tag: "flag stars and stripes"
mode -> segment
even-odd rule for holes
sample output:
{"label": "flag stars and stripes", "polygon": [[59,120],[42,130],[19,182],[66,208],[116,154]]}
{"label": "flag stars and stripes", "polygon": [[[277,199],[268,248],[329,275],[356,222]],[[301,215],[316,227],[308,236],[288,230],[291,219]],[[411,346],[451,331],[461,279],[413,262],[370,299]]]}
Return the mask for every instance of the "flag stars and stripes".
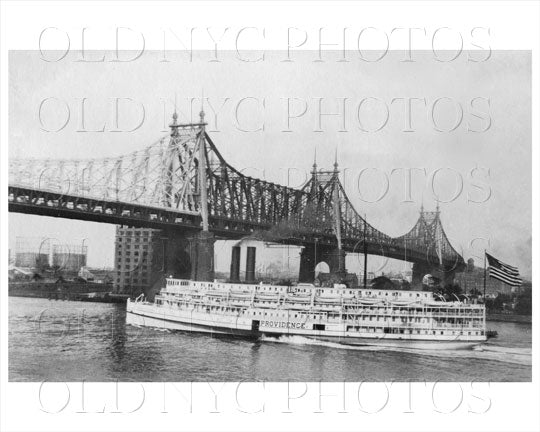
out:
{"label": "flag stars and stripes", "polygon": [[517,267],[512,266],[501,261],[486,252],[486,256],[488,263],[488,271],[490,277],[501,281],[511,286],[521,286],[522,280],[519,275],[519,271]]}

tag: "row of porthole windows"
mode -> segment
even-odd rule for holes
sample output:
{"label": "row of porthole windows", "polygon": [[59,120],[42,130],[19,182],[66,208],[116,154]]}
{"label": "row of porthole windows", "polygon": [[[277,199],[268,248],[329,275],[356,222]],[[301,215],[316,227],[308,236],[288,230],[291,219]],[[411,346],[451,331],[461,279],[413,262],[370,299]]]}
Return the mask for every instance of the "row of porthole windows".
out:
{"label": "row of porthole windows", "polygon": [[[315,315],[304,315],[294,314],[294,316],[291,314],[289,315],[281,313],[282,314],[270,312],[255,311],[251,313],[254,315],[263,316],[279,317],[284,318],[293,318],[310,319],[310,318],[314,319],[321,318],[321,316]],[[243,312],[247,313],[246,311]]]}
{"label": "row of porthole windows", "polygon": [[[395,291],[391,292],[392,297],[393,296],[406,296],[407,293],[409,298],[410,297],[414,297],[413,294],[416,294],[416,297],[420,297],[422,296],[426,298],[427,298],[429,294],[428,293],[408,292],[400,292]],[[367,295],[374,295],[375,293],[376,292],[368,291],[359,291],[363,294],[364,293]],[[379,291],[378,290],[377,295],[382,296],[383,291]],[[388,296],[389,292],[385,292],[385,296]]]}
{"label": "row of porthole windows", "polygon": [[186,286],[190,284],[186,281],[173,280],[169,280],[168,283],[168,285],[175,285],[175,286],[179,285]]}
{"label": "row of porthole windows", "polygon": [[[463,335],[467,334],[469,336],[473,335],[477,336],[483,333],[479,331],[470,331],[466,332],[462,331],[446,331],[426,330],[420,330],[398,329],[390,329],[388,333],[401,334],[412,334],[437,335],[437,333],[440,335]],[[361,331],[381,333],[385,333],[384,330],[385,329],[373,327],[351,326],[347,326],[347,331]]]}

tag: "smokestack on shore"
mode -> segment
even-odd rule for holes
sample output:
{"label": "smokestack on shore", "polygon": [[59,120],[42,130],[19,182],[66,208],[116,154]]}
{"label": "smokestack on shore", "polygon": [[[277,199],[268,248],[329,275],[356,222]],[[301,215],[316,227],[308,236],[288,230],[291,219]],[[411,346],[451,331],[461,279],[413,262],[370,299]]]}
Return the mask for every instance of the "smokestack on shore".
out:
{"label": "smokestack on shore", "polygon": [[255,282],[255,275],[256,253],[256,247],[247,247],[246,271],[246,277],[245,281],[249,283]]}
{"label": "smokestack on shore", "polygon": [[240,282],[240,273],[241,251],[241,246],[233,246],[232,251],[230,271],[230,278],[231,282]]}

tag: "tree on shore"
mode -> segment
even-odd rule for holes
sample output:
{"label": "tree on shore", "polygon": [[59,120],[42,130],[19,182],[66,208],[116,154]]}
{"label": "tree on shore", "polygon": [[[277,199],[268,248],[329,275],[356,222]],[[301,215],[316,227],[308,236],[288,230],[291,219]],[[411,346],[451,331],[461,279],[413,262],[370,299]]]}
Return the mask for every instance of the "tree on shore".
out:
{"label": "tree on shore", "polygon": [[523,289],[521,293],[517,295],[516,299],[515,308],[514,307],[515,313],[522,315],[532,315],[532,291],[531,286]]}

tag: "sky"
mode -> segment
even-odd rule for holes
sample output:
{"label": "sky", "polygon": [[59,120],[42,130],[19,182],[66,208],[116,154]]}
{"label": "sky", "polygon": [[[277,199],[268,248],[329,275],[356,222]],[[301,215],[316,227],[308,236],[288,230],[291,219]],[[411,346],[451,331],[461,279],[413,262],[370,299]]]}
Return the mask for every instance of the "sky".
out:
{"label": "sky", "polygon": [[[484,248],[505,262],[518,266],[525,277],[531,275],[531,57],[528,51],[494,51],[486,61],[471,61],[466,52],[449,63],[437,61],[430,52],[414,52],[414,62],[405,62],[403,52],[390,52],[379,61],[365,62],[350,52],[342,62],[343,53],[328,52],[320,62],[316,52],[295,52],[291,62],[280,52],[267,52],[263,61],[245,62],[234,52],[219,52],[217,62],[213,52],[195,52],[192,59],[186,52],[148,51],[133,61],[117,62],[112,52],[86,52],[84,60],[77,51],[56,62],[54,53],[45,53],[45,61],[39,51],[12,51],[9,58],[9,158],[83,159],[115,156],[142,149],[166,134],[175,103],[182,122],[197,118],[203,97],[209,134],[228,163],[250,175],[299,188],[309,174],[316,150],[318,167],[331,170],[336,156],[346,192],[360,214],[378,229],[392,236],[404,234],[415,224],[421,204],[428,210],[435,210],[438,197],[444,229],[455,248],[480,266]],[[114,225],[14,214],[9,214],[9,243],[12,248],[17,236],[50,237],[76,244],[87,238],[90,266],[112,266],[114,250]],[[133,54],[121,51],[119,58],[126,60]],[[257,59],[261,53],[253,53],[250,59]]]}

